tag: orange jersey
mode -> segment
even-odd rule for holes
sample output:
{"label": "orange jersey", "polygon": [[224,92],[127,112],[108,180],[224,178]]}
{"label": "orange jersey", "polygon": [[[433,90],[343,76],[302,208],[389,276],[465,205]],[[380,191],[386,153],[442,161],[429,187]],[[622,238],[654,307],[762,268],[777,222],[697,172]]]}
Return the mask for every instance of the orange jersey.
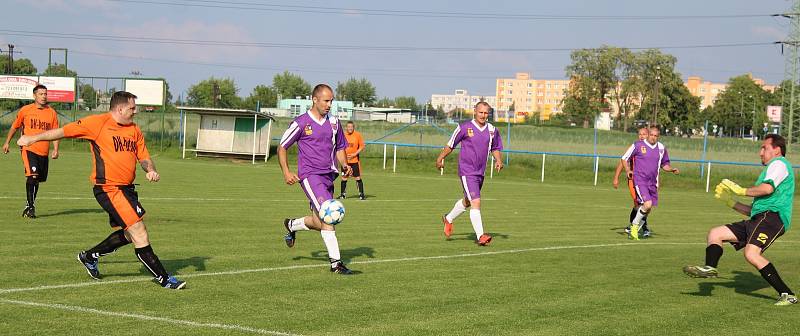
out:
{"label": "orange jersey", "polygon": [[109,113],[97,115],[93,115],[65,125],[64,130],[65,137],[86,139],[90,141],[90,145],[93,156],[93,171],[89,179],[96,185],[129,185],[133,183],[139,161],[151,159],[146,147],[144,137],[139,127],[134,123],[127,125],[118,124]]}
{"label": "orange jersey", "polygon": [[[56,111],[48,105],[40,109],[35,103],[24,106],[20,109],[15,120],[11,127],[17,129],[23,127],[22,135],[35,135],[53,129],[59,128],[59,123]],[[23,146],[23,149],[34,153],[41,156],[47,156],[49,153],[49,141],[39,141],[29,146]]]}
{"label": "orange jersey", "polygon": [[[361,135],[358,131],[354,131],[352,134],[348,134],[345,131],[344,134],[348,144],[345,150],[345,154],[350,155],[355,154],[358,150],[364,148],[365,144],[363,139]],[[347,163],[358,163],[360,157],[356,156],[351,159],[347,159]]]}

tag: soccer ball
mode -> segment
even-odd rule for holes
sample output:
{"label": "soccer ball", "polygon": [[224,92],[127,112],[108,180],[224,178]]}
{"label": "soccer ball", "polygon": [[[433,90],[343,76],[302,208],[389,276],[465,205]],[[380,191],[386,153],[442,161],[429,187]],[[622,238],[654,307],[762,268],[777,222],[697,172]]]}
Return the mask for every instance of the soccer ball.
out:
{"label": "soccer ball", "polygon": [[343,204],[339,201],[335,199],[330,199],[322,203],[320,207],[319,214],[319,218],[325,223],[330,225],[334,225],[338,224],[343,220],[345,213],[345,209]]}

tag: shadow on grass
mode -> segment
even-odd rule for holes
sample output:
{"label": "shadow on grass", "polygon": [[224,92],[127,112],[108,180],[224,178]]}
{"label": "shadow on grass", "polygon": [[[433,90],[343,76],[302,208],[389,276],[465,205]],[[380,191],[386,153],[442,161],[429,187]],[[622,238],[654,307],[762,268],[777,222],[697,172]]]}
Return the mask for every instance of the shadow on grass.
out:
{"label": "shadow on grass", "polygon": [[[448,241],[459,240],[477,241],[476,233],[472,233],[464,233],[452,234],[450,238],[447,238]],[[492,238],[494,240],[499,238],[504,240],[509,238],[508,234],[486,232],[487,235],[488,233]]]}
{"label": "shadow on grass", "polygon": [[[181,274],[180,271],[189,267],[194,267],[194,271],[205,271],[206,267],[205,263],[212,258],[210,257],[203,257],[198,256],[194,257],[179,259],[161,260],[162,263],[167,272],[171,275],[177,275]],[[116,263],[121,264],[132,263],[140,265],[138,273],[125,273],[109,274],[110,276],[119,277],[145,275],[150,276],[151,274],[134,256],[132,260],[115,261],[103,262],[102,259],[100,263],[101,275],[102,273],[102,264],[112,264]]]}
{"label": "shadow on grass", "polygon": [[[371,258],[369,259],[375,258],[375,250],[370,247],[359,247],[352,249],[344,249],[340,251],[343,260],[348,261],[361,257]],[[320,250],[311,252],[310,256],[298,256],[293,258],[293,260],[309,260],[328,261],[328,255],[327,250]]]}
{"label": "shadow on grass", "polygon": [[685,294],[695,296],[710,296],[715,288],[718,287],[732,288],[736,293],[764,299],[774,300],[776,298],[765,295],[754,293],[756,291],[769,287],[769,286],[763,278],[750,272],[734,271],[734,275],[732,279],[725,281],[717,281],[711,282],[707,281],[698,283],[698,289],[696,292],[682,293]]}
{"label": "shadow on grass", "polygon": [[71,209],[53,213],[37,214],[37,217],[41,217],[43,218],[48,217],[52,217],[64,215],[78,214],[93,213],[102,213],[106,212],[102,209],[96,208],[90,209]]}

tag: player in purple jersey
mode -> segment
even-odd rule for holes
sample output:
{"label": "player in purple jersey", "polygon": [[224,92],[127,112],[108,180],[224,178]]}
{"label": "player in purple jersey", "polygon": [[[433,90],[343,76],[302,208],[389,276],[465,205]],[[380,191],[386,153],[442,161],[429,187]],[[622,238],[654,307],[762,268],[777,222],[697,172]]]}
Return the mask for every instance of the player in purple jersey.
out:
{"label": "player in purple jersey", "polygon": [[[659,128],[651,125],[647,140],[640,140],[631,145],[622,158],[622,162],[625,168],[628,178],[633,180],[636,193],[640,205],[630,227],[630,239],[639,240],[639,231],[641,224],[645,222],[648,215],[653,207],[657,206],[658,200],[659,169],[679,175],[679,169],[671,167],[668,153],[664,145],[658,141],[660,134]],[[628,162],[631,158],[635,161],[635,165],[632,170]]]}
{"label": "player in purple jersey", "polygon": [[[633,179],[627,179],[627,185],[633,201],[633,205],[629,217],[629,223],[632,222],[635,217],[640,204],[634,188]],[[617,189],[619,184],[619,177],[624,167],[621,159],[616,169],[612,183],[614,188]],[[638,130],[638,140],[646,140],[649,133],[648,127],[643,127]],[[643,237],[650,237],[650,232],[645,220],[642,224]],[[632,170],[635,166],[632,158],[627,161]],[[630,228],[628,225],[624,230],[626,234],[630,234]]]}
{"label": "player in purple jersey", "polygon": [[[285,181],[288,185],[299,183],[310,202],[311,216],[283,220],[287,233],[284,238],[288,247],[293,247],[296,239],[296,232],[302,230],[312,230],[320,231],[324,243],[327,249],[332,272],[340,274],[353,274],[342,262],[334,226],[322,222],[318,215],[320,205],[325,201],[333,198],[333,182],[339,174],[337,163],[341,166],[345,175],[351,175],[351,168],[346,162],[345,150],[347,143],[341,126],[337,118],[329,114],[334,95],[332,89],[327,84],[319,84],[313,89],[312,96],[313,105],[310,110],[294,119],[282,137],[277,153]],[[298,147],[298,174],[289,170],[286,150],[296,143]]]}
{"label": "player in purple jersey", "polygon": [[461,146],[459,154],[459,174],[464,194],[464,198],[458,200],[451,211],[442,218],[444,226],[444,233],[447,238],[451,236],[453,229],[453,221],[470,207],[470,219],[476,235],[477,243],[482,246],[488,245],[492,239],[491,235],[484,233],[480,209],[480,193],[483,183],[486,166],[489,153],[495,158],[495,168],[498,172],[504,167],[501,156],[502,144],[501,137],[497,129],[487,121],[491,106],[485,102],[480,102],[475,105],[474,112],[474,119],[460,124],[455,130],[449,141],[437,159],[436,166],[440,169],[444,169],[444,160],[460,142]]}

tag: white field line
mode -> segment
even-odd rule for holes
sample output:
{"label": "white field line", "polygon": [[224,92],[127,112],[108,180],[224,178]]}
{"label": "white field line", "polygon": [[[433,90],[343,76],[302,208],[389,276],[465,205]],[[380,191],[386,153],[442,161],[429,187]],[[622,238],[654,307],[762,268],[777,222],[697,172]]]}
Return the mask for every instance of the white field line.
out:
{"label": "white field line", "polygon": [[0,299],[0,303],[61,310],[107,316],[127,318],[131,318],[141,320],[162,322],[171,324],[182,325],[196,328],[229,330],[247,333],[270,335],[293,336],[300,336],[296,334],[260,329],[237,325],[232,325],[216,323],[206,323],[162,317],[137,314],[116,312],[99,310],[90,308],[52,303],[43,303],[4,299]]}
{"label": "white field line", "polygon": [[[510,254],[539,251],[597,248],[631,246],[662,245],[698,245],[706,243],[666,242],[658,242],[650,243],[644,242],[636,243],[631,242],[627,243],[619,243],[584,245],[542,247],[519,249],[448,255],[411,257],[402,258],[355,261],[351,262],[350,265],[362,264],[373,264],[395,262],[404,262],[447,259],[486,256],[491,255]],[[55,285],[50,285],[22,288],[16,288],[0,289],[0,295],[11,293],[36,291],[52,289],[75,288],[103,285],[149,281],[153,280],[149,277],[136,277],[120,280],[82,282],[78,283]],[[313,268],[328,267],[327,263],[312,264],[249,269],[215,272],[194,273],[178,276],[181,278],[190,278],[208,276],[235,275],[242,274]]]}
{"label": "white field line", "polygon": [[[257,199],[251,198],[247,199],[227,198],[207,198],[185,197],[140,197],[140,200],[147,201],[207,201],[232,202],[242,202],[246,201],[253,202],[266,202],[307,201],[307,199]],[[452,202],[451,198],[439,198],[437,199],[369,199],[369,202],[432,202],[441,201]],[[95,200],[95,197],[56,197],[38,196],[37,200],[45,199],[50,200]],[[15,199],[22,200],[26,197],[14,196],[0,196],[0,199]],[[500,199],[486,198],[481,201],[496,201]]]}

